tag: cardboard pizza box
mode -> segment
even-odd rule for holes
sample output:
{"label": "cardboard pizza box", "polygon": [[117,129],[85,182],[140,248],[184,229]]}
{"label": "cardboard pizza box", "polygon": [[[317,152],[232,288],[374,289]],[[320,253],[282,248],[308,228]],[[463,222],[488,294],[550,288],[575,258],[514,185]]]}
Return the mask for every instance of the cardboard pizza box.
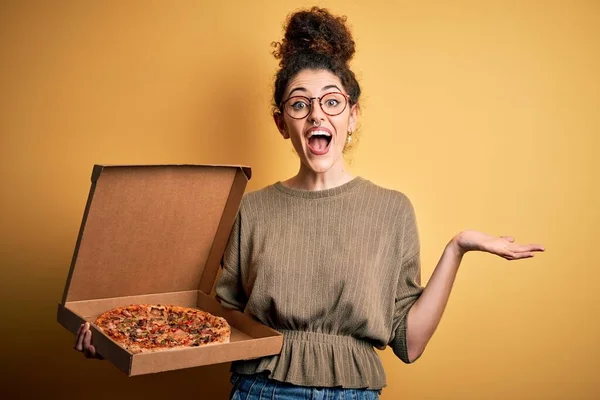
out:
{"label": "cardboard pizza box", "polygon": [[[284,339],[280,333],[265,326],[243,313],[226,309],[211,294],[232,227],[251,172],[250,168],[237,166],[183,165],[108,166],[97,165],[92,169],[91,186],[62,300],[58,305],[57,320],[73,334],[85,320],[92,324],[92,343],[103,357],[130,376],[139,375],[279,354]],[[226,318],[232,328],[230,343],[137,354],[132,354],[95,327],[93,323],[99,314],[115,307],[138,303],[155,304],[169,304],[198,308]]]}

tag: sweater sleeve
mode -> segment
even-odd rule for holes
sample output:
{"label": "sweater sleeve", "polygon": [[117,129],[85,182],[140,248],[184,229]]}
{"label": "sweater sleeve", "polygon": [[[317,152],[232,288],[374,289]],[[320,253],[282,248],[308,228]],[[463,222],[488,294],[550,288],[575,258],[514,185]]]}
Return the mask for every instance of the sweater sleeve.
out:
{"label": "sweater sleeve", "polygon": [[242,285],[241,274],[241,215],[238,213],[231,232],[230,237],[223,256],[222,265],[222,272],[217,282],[216,289],[216,296],[221,305],[227,308],[239,310],[243,312],[247,302],[247,298]]}
{"label": "sweater sleeve", "polygon": [[399,276],[397,284],[395,299],[395,306],[392,337],[389,344],[392,348],[395,354],[405,363],[411,363],[408,356],[408,350],[406,334],[408,312],[412,306],[417,301],[423,290],[421,283],[420,256],[420,243],[414,209],[410,201],[406,199],[407,206],[403,216],[404,221],[402,226],[401,243],[402,248],[401,252],[402,256]]}

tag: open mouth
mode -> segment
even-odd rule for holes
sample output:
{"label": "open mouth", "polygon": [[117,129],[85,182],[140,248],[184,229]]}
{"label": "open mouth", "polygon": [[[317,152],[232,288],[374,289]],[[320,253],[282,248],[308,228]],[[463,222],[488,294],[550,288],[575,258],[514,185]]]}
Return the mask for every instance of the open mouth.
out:
{"label": "open mouth", "polygon": [[308,145],[309,149],[313,154],[318,155],[323,155],[327,153],[329,149],[329,146],[332,140],[332,137],[330,133],[324,130],[314,130],[309,133],[308,138]]}

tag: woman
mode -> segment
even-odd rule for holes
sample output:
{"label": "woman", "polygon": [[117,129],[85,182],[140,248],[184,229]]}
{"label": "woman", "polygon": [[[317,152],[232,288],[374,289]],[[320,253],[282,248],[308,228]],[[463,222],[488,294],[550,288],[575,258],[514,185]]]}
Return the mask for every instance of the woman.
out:
{"label": "woman", "polygon": [[[412,363],[421,355],[439,323],[462,258],[467,251],[484,251],[509,259],[527,258],[544,249],[538,245],[516,245],[510,237],[495,237],[476,231],[463,231],[449,241],[426,287],[420,284],[420,247],[414,210],[409,199],[402,193],[380,187],[361,177],[354,177],[345,168],[343,155],[354,140],[359,107],[360,87],[348,64],[354,53],[354,43],[343,18],[332,16],[326,9],[314,8],[291,15],[283,41],[277,44],[274,55],[281,60],[275,83],[273,120],[282,136],[290,140],[300,159],[299,171],[294,177],[246,195],[242,202],[224,258],[222,274],[217,284],[217,296],[224,306],[247,312],[265,324],[283,333],[284,343],[281,355],[237,362],[232,365],[232,399],[331,399],[376,399],[386,383],[385,373],[374,348],[384,349],[388,344],[403,362]],[[89,356],[96,356],[87,327],[81,327],[75,347]]]}

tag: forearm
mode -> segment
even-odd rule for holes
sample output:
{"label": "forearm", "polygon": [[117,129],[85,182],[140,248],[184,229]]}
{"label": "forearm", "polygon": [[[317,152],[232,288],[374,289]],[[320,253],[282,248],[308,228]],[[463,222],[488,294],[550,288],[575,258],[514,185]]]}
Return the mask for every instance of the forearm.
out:
{"label": "forearm", "polygon": [[419,298],[411,308],[407,316],[406,327],[406,336],[409,360],[412,362],[421,355],[436,329],[440,321],[452,289],[456,275],[464,253],[460,249],[457,243],[457,239],[453,238],[447,245],[427,285]]}

